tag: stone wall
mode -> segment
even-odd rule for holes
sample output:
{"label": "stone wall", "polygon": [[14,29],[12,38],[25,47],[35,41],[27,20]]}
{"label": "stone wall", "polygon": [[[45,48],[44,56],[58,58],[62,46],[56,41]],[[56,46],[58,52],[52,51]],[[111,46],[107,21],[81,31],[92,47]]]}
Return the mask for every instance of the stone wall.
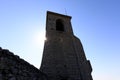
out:
{"label": "stone wall", "polygon": [[[52,12],[47,12],[46,27],[46,36],[47,40],[45,41],[43,54],[42,63],[40,69],[43,72],[48,75],[49,79],[52,80],[93,80],[91,75],[92,69],[92,68],[89,61],[86,58],[85,53],[83,49],[82,43],[80,42],[79,38],[76,37],[73,33],[71,22],[71,17],[69,16],[64,15]],[[60,23],[60,27],[63,27],[63,29],[57,28]],[[60,20],[59,21],[59,22],[56,21]]]}
{"label": "stone wall", "polygon": [[47,76],[44,74],[38,69],[24,60],[20,58],[18,57],[20,56],[15,55],[11,52],[8,50],[7,50],[0,48],[0,80],[47,80]]}

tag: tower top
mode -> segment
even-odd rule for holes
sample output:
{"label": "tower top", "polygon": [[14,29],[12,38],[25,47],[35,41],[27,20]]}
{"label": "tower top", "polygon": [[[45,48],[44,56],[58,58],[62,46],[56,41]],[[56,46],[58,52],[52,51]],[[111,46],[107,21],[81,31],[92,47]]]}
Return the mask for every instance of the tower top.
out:
{"label": "tower top", "polygon": [[46,27],[47,33],[49,31],[53,31],[62,32],[69,33],[73,34],[73,32],[71,22],[71,18],[73,17],[70,16],[57,13],[49,11],[47,11],[47,16],[46,23]]}
{"label": "tower top", "polygon": [[55,16],[67,17],[71,19],[73,17],[70,16],[57,13],[49,11],[47,11],[47,15],[50,14],[57,15]]}

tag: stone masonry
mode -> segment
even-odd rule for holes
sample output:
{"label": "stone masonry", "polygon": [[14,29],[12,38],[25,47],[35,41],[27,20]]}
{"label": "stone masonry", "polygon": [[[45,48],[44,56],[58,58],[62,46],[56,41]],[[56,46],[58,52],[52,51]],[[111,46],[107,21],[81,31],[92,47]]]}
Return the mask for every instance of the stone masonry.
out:
{"label": "stone masonry", "polygon": [[51,80],[93,80],[91,75],[92,69],[90,62],[86,57],[85,54],[81,41],[75,36],[72,29],[71,20],[72,17],[70,16],[61,14],[48,11],[47,13],[46,24],[46,36],[47,40],[45,41],[43,55],[42,63],[40,69],[43,72],[49,76],[47,77]]}
{"label": "stone masonry", "polygon": [[0,48],[0,80],[47,80],[47,79],[46,75],[42,73],[39,69],[35,68],[35,67],[19,57],[20,56],[15,55],[11,52],[5,49]]}

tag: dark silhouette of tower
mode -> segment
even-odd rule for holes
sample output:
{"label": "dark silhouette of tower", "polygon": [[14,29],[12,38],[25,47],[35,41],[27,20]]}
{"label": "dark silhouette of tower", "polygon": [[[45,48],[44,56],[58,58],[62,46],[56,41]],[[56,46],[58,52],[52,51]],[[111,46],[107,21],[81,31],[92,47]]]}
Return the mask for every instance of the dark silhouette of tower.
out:
{"label": "dark silhouette of tower", "polygon": [[71,17],[69,16],[56,13],[48,11],[47,13],[46,28],[46,36],[47,40],[45,42],[44,46],[43,57],[41,66],[40,70],[46,74],[50,80],[92,80],[91,71],[92,73],[92,68],[90,64],[89,60],[86,59],[84,51],[81,43],[79,39],[75,36],[74,36],[71,24]]}

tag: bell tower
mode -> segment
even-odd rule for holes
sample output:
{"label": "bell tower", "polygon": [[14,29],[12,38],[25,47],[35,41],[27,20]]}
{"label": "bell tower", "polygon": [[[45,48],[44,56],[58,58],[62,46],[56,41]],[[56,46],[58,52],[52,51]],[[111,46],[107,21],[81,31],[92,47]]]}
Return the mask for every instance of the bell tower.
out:
{"label": "bell tower", "polygon": [[44,48],[42,61],[40,70],[46,74],[50,80],[92,80],[91,71],[92,73],[92,68],[90,64],[90,61],[86,59],[84,51],[81,43],[79,39],[75,36],[74,36],[71,23],[71,16],[64,15],[48,11],[47,13],[46,26],[46,37],[47,39],[44,44]]}
{"label": "bell tower", "polygon": [[47,14],[46,26],[46,30],[47,32],[51,31],[62,32],[71,33],[72,34],[73,33],[70,20],[71,20],[71,17],[69,16],[56,13],[55,13],[48,11]]}

